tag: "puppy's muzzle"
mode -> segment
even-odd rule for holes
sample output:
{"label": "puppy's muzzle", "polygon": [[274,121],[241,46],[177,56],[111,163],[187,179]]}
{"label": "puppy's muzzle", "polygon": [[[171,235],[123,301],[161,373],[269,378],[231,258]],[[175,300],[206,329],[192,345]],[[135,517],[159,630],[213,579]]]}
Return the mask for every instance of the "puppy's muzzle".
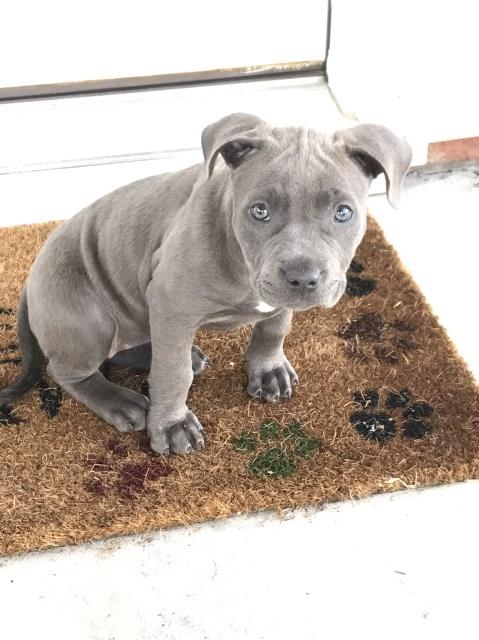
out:
{"label": "puppy's muzzle", "polygon": [[321,273],[318,267],[308,261],[303,260],[301,261],[297,261],[280,268],[280,273],[294,293],[299,294],[304,294],[314,291],[318,286],[321,277]]}

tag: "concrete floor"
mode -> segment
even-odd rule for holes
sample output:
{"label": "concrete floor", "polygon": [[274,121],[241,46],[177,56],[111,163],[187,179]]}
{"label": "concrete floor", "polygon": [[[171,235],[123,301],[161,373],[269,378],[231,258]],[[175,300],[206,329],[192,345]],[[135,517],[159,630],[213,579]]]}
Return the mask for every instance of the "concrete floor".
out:
{"label": "concrete floor", "polygon": [[[271,640],[361,637],[388,639],[411,637],[475,639],[479,620],[476,603],[479,561],[476,549],[479,481],[470,482],[420,491],[409,491],[330,505],[322,509],[286,513],[281,519],[269,513],[237,517],[221,521],[10,558],[0,558],[0,630],[8,640],[42,639],[99,640],[215,640],[244,638]],[[479,349],[477,339],[477,298],[471,293],[478,288],[476,246],[479,233],[479,163],[448,170],[413,173],[407,178],[401,211],[390,210],[383,195],[370,197],[370,207],[457,346],[460,353],[479,380]],[[34,201],[39,172],[22,174],[22,216],[4,220],[2,224],[23,223],[54,217],[45,210],[40,215]]]}
{"label": "concrete floor", "polygon": [[299,510],[280,519],[270,514],[245,516],[152,534],[111,540],[0,561],[1,626],[4,639],[128,640],[228,640],[248,638],[256,640],[305,640],[359,638],[400,640],[406,639],[477,638],[477,578],[478,572],[476,507],[479,496],[479,481],[447,487],[379,496],[355,502],[338,503],[319,510]]}

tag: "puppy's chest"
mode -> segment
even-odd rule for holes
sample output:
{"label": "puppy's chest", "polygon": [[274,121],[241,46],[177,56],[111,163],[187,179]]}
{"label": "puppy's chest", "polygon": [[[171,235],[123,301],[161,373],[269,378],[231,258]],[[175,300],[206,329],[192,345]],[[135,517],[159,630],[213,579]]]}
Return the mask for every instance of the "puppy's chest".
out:
{"label": "puppy's chest", "polygon": [[254,307],[249,308],[230,310],[224,310],[210,314],[201,325],[201,329],[228,331],[248,324],[252,324],[273,316],[279,311],[274,309],[270,311],[260,311]]}

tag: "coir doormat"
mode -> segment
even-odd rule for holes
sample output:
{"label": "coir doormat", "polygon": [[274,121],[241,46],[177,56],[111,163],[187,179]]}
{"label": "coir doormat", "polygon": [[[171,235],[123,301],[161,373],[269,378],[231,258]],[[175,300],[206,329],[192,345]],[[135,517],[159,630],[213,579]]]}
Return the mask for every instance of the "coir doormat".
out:
{"label": "coir doormat", "polygon": [[[66,394],[45,375],[37,387],[13,405],[0,408],[0,553],[7,554],[189,523],[263,509],[278,509],[365,496],[374,493],[479,478],[478,393],[474,381],[419,291],[372,220],[350,269],[347,295],[331,310],[316,309],[295,314],[292,333],[286,340],[285,351],[301,379],[292,400],[272,406],[249,398],[245,391],[244,354],[251,328],[245,328],[229,333],[201,333],[196,341],[212,361],[202,376],[194,380],[188,404],[205,425],[206,449],[193,455],[164,458],[150,451],[145,433],[120,434]],[[16,308],[23,281],[36,254],[46,237],[60,222],[0,229],[0,386],[7,386],[18,374],[20,359],[16,343]],[[145,376],[114,368],[105,373],[113,380],[146,391]]]}

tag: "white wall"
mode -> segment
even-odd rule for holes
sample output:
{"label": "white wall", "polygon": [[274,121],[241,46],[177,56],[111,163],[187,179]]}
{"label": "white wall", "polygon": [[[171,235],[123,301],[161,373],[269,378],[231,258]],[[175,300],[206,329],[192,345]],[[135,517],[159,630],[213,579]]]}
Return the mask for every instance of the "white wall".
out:
{"label": "white wall", "polygon": [[377,121],[390,126],[408,136],[415,149],[414,163],[419,164],[427,142],[479,135],[479,97],[478,86],[479,38],[477,34],[479,14],[478,4],[470,0],[388,0],[362,0],[358,2],[347,0],[332,0],[331,42],[327,67],[330,86],[342,110],[362,120]]}
{"label": "white wall", "polygon": [[265,2],[246,0],[232,3],[221,0],[176,0],[172,2],[157,0],[87,0],[72,2],[61,0],[14,0],[2,3],[0,50],[0,87],[67,82],[107,78],[173,73],[243,66],[325,59],[327,20],[327,0],[295,0],[294,7],[287,1]]}

